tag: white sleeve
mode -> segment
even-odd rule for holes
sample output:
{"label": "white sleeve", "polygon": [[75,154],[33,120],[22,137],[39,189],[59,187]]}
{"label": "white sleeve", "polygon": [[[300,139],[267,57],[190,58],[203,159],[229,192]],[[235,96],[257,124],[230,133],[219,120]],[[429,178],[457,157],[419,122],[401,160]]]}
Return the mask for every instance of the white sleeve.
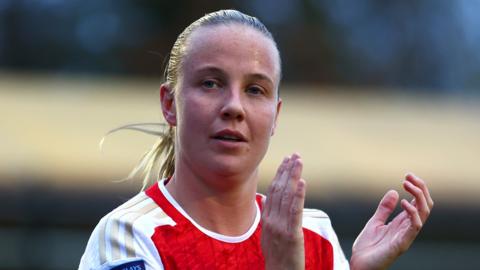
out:
{"label": "white sleeve", "polygon": [[126,239],[120,239],[121,237],[113,235],[111,231],[118,221],[114,220],[102,219],[93,232],[89,240],[85,251],[80,261],[79,270],[110,270],[123,269],[127,266],[132,267],[127,269],[149,270],[164,269],[156,249],[150,239],[145,237],[143,233],[134,228],[134,233],[133,242],[134,250],[133,254],[127,245],[121,243]]}
{"label": "white sleeve", "polygon": [[303,227],[308,229],[318,234],[330,242],[333,248],[333,252],[334,270],[349,270],[350,268],[349,263],[344,254],[330,220],[327,214],[320,210],[314,209],[304,209],[303,216]]}
{"label": "white sleeve", "polygon": [[160,256],[154,244],[150,238],[158,221],[157,217],[161,216],[165,223],[165,216],[161,213],[161,209],[152,207],[145,203],[143,207],[140,203],[138,211],[124,210],[114,211],[101,220],[94,230],[89,240],[85,251],[80,261],[79,270],[115,270],[119,269],[160,270],[164,269]]}

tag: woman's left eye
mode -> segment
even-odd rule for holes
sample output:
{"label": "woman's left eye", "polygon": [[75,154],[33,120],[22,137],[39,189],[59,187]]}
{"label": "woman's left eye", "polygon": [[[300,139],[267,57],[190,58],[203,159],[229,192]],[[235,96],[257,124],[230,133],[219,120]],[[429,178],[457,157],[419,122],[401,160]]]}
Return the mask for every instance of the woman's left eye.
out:
{"label": "woman's left eye", "polygon": [[264,93],[263,89],[257,86],[250,86],[252,87],[248,87],[246,91],[247,93],[255,95],[260,95]]}

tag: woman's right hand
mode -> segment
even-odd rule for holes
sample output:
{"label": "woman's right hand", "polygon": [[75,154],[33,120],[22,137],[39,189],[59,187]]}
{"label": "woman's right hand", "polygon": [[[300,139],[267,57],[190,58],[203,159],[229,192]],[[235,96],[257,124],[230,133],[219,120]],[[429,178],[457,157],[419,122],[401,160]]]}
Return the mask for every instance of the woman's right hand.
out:
{"label": "woman's right hand", "polygon": [[265,260],[266,269],[305,269],[304,237],[302,227],[302,219],[305,196],[305,182],[301,177],[303,165],[299,155],[295,154],[284,159],[277,172],[267,192],[267,196],[263,204],[261,245]]}

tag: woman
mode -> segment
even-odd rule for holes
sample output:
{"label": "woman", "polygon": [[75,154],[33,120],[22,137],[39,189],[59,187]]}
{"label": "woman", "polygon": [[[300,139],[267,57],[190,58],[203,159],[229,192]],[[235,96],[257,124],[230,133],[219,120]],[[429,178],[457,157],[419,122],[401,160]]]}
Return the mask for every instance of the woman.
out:
{"label": "woman", "polygon": [[169,132],[147,157],[143,165],[150,170],[162,152],[167,156],[160,173],[163,178],[103,218],[94,230],[80,264],[80,269],[346,269],[385,269],[412,243],[428,216],[433,204],[427,188],[422,180],[410,174],[405,177],[404,188],[415,197],[412,203],[402,199],[403,212],[386,225],[386,220],[397,204],[398,192],[389,190],[381,201],[377,210],[355,242],[350,263],[345,258],[326,214],[318,210],[303,209],[306,185],[301,177],[302,161],[297,153],[284,159],[265,197],[256,193],[258,165],[266,153],[270,138],[274,133],[282,103],[278,91],[281,75],[281,64],[279,52],[271,35],[262,23],[257,19],[233,10],[224,10],[208,14],[193,23],[182,32],[173,46],[166,72],[166,82],[160,87],[160,97],[163,115],[170,128]]}

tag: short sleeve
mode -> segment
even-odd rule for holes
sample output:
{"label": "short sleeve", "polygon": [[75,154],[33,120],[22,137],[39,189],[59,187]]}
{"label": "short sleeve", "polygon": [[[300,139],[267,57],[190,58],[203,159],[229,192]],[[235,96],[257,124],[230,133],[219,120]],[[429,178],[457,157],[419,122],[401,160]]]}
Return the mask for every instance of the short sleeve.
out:
{"label": "short sleeve", "polygon": [[102,219],[95,228],[89,239],[84,253],[80,261],[78,270],[115,270],[117,269],[160,270],[164,269],[160,256],[151,238],[159,216],[165,220],[165,216],[161,210],[151,199],[141,196],[136,196],[129,201],[130,203],[116,209]]}
{"label": "short sleeve", "polygon": [[338,240],[338,238],[331,224],[331,222],[327,214],[320,210],[314,209],[304,209],[303,216],[303,227],[308,229],[319,235],[325,239],[329,241],[332,246],[333,252],[333,260],[334,270],[346,270],[350,269],[349,263],[345,256]]}

